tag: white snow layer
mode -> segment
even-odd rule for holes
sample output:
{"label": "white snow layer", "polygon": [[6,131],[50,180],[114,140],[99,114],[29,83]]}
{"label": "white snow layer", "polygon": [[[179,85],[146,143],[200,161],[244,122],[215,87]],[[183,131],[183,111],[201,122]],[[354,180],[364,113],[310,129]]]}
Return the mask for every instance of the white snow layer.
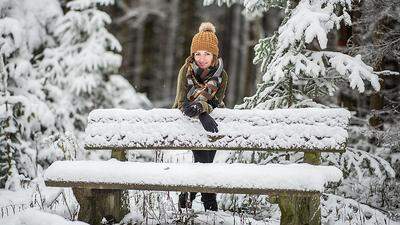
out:
{"label": "white snow layer", "polygon": [[336,182],[340,181],[342,177],[342,173],[338,168],[331,166],[318,166],[307,164],[272,164],[262,165],[233,163],[235,164],[213,163],[206,164],[202,163],[157,163],[149,162],[145,163],[139,162],[122,162],[113,159],[108,161],[56,161],[46,170],[44,176],[46,181],[61,181],[97,183],[120,184],[159,185],[212,187],[225,188],[244,188],[278,190],[317,191],[322,192],[326,183],[331,182]]}
{"label": "white snow layer", "polygon": [[319,150],[342,149],[349,134],[345,130],[351,114],[345,109],[318,109],[314,108],[296,109],[254,110],[245,110],[223,109],[217,108],[210,114],[217,121],[219,132],[214,134],[205,131],[198,120],[184,116],[179,109],[154,109],[150,110],[138,109],[134,110],[114,109],[96,109],[89,114],[88,125],[86,129],[85,144],[88,148],[105,147],[121,147],[145,149],[152,148],[180,148],[184,147],[229,149],[240,148],[244,150],[257,148],[266,149],[296,149],[301,148],[306,150],[321,149]]}
{"label": "white snow layer", "polygon": [[83,222],[77,221],[70,221],[58,215],[53,214],[35,209],[27,209],[27,210],[13,216],[7,217],[0,219],[0,224],[7,225],[87,225],[89,224]]}

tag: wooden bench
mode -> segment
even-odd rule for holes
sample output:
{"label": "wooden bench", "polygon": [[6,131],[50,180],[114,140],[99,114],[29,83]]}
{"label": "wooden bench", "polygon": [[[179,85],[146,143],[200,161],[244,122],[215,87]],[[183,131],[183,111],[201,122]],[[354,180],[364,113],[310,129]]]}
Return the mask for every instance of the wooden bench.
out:
{"label": "wooden bench", "polygon": [[[248,110],[216,109],[211,114],[219,125],[219,132],[215,134],[205,132],[198,120],[186,117],[177,109],[128,110],[118,109],[100,109],[90,112],[88,125],[85,131],[85,149],[90,150],[112,149],[113,160],[105,161],[56,161],[45,172],[45,185],[60,187],[72,187],[80,205],[79,219],[97,225],[103,216],[111,215],[119,221],[127,212],[126,189],[168,191],[184,191],[249,194],[264,194],[273,195],[281,210],[281,224],[321,224],[319,197],[327,183],[340,181],[342,175],[340,170],[331,166],[320,166],[320,152],[344,152],[348,135],[346,129],[351,114],[345,109],[308,109]],[[122,162],[126,160],[125,151],[134,149],[205,150],[270,151],[287,151],[304,152],[304,164],[273,164],[261,165],[233,163],[235,164],[165,163]]]}

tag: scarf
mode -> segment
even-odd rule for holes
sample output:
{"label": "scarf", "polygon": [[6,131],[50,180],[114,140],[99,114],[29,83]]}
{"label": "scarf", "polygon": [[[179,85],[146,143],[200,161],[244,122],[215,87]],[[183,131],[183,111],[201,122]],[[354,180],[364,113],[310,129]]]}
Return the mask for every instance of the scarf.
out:
{"label": "scarf", "polygon": [[216,66],[214,67],[210,67],[206,69],[202,69],[197,66],[194,61],[189,63],[186,75],[188,87],[189,90],[187,94],[187,99],[190,101],[203,101],[207,102],[212,100],[217,92],[219,87],[221,86],[222,81],[223,63],[220,57]]}

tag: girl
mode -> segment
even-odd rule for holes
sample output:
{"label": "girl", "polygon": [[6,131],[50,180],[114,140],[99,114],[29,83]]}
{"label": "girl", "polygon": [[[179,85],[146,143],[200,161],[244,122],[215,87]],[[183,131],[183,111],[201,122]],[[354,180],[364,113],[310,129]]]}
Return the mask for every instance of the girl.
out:
{"label": "girl", "polygon": [[[178,76],[176,97],[173,108],[179,108],[187,117],[197,117],[206,131],[211,132],[218,132],[218,125],[209,114],[214,108],[225,106],[223,101],[228,80],[227,74],[223,67],[223,63],[221,58],[219,58],[218,40],[215,34],[215,28],[213,24],[208,22],[200,24],[199,31],[192,39],[190,56],[185,60],[185,64],[180,69]],[[208,151],[202,150],[193,150],[194,162],[207,163],[212,163],[217,150]],[[215,193],[201,193],[201,197],[205,210],[211,210],[216,211],[218,210]],[[179,208],[191,208],[192,201],[195,199],[197,193],[191,192],[189,200],[187,192],[179,194]]]}

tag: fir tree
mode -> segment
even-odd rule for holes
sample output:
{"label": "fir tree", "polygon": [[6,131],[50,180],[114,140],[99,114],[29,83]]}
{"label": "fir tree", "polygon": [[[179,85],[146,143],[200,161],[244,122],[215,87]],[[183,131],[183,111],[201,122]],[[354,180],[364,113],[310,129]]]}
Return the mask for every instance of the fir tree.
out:
{"label": "fir tree", "polygon": [[[247,14],[256,15],[273,7],[285,8],[285,16],[279,29],[273,36],[261,39],[255,48],[255,54],[254,63],[261,63],[261,69],[263,73],[263,82],[259,84],[255,95],[244,99],[244,103],[235,108],[258,108],[265,109],[315,106],[317,98],[326,95],[332,95],[337,89],[337,83],[345,81],[349,81],[352,88],[356,89],[360,92],[364,92],[365,88],[364,80],[368,81],[376,91],[380,89],[378,76],[373,72],[372,68],[363,62],[360,55],[353,57],[339,52],[327,51],[321,51],[327,47],[328,33],[334,29],[339,29],[341,24],[350,25],[351,19],[348,13],[351,9],[351,1],[319,0],[283,1],[261,1],[243,1]],[[219,3],[225,2],[229,4],[235,1],[219,1]],[[311,50],[312,44],[316,44],[315,50]],[[210,0],[204,3],[210,4]]]}
{"label": "fir tree", "polygon": [[114,52],[121,51],[121,46],[114,36],[108,32],[104,25],[111,23],[111,18],[104,12],[98,10],[97,5],[105,5],[112,4],[113,0],[75,0],[67,3],[67,7],[69,10],[59,22],[55,34],[59,43],[57,47],[45,51],[42,67],[47,73],[53,74],[58,79],[52,81],[59,85],[67,92],[70,99],[67,101],[71,103],[70,115],[73,119],[74,126],[78,131],[83,131],[86,125],[86,118],[89,112],[96,108],[112,107],[112,101],[109,97],[106,88],[106,83],[109,78],[108,76],[117,71],[121,63],[121,56]]}
{"label": "fir tree", "polygon": [[[0,151],[0,186],[10,189],[17,189],[21,180],[25,179],[29,181],[55,160],[76,158],[79,152],[88,113],[95,108],[124,106],[134,108],[151,105],[145,97],[137,94],[129,83],[123,77],[114,74],[109,82],[109,76],[119,68],[122,57],[114,52],[121,50],[119,43],[105,28],[106,23],[110,23],[110,17],[96,8],[98,4],[110,4],[114,1],[89,1],[83,0],[71,1],[66,4],[70,10],[64,15],[58,0],[6,0],[0,6],[0,56],[1,60],[0,135],[0,148],[6,151]],[[122,96],[115,96],[117,92]]]}
{"label": "fir tree", "polygon": [[[34,66],[34,62],[33,51],[40,51],[43,44],[49,40],[46,33],[46,28],[43,27],[40,20],[46,20],[58,13],[56,10],[51,13],[43,13],[41,18],[34,14],[39,11],[32,10],[33,2],[19,1],[3,1],[0,7],[1,14],[0,17],[0,60],[1,85],[0,110],[0,149],[0,186],[9,189],[18,189],[20,180],[25,179],[29,179],[35,176],[36,150],[35,142],[37,137],[42,135],[48,130],[53,129],[54,125],[54,116],[49,109],[45,101],[41,83],[37,71]],[[46,4],[50,9],[52,4]]]}

